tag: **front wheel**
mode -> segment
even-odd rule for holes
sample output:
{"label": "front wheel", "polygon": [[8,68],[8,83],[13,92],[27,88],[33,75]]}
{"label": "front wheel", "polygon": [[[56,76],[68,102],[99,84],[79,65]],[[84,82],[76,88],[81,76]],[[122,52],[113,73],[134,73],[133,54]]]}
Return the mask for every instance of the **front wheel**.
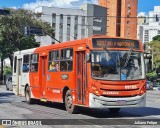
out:
{"label": "front wheel", "polygon": [[75,104],[74,106],[72,100],[73,102],[72,97],[72,95],[70,90],[67,90],[65,97],[65,107],[68,112],[72,114],[77,113],[77,110]]}
{"label": "front wheel", "polygon": [[112,113],[118,113],[120,110],[120,108],[109,108],[109,111]]}
{"label": "front wheel", "polygon": [[31,98],[31,94],[29,86],[28,85],[25,91],[25,98],[27,103],[29,104],[33,104],[35,100]]}

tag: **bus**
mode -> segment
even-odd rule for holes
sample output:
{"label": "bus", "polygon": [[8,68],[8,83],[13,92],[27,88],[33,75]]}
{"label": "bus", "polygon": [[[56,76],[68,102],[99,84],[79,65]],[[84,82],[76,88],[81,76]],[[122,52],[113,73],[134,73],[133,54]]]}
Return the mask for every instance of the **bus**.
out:
{"label": "bus", "polygon": [[144,107],[146,103],[146,78],[145,73],[144,54],[142,43],[135,39],[122,38],[118,37],[110,37],[103,35],[94,35],[87,38],[71,41],[26,50],[18,51],[14,53],[13,65],[13,92],[17,95],[25,97],[27,103],[31,104],[35,102],[35,100],[40,100],[45,102],[49,101],[54,102],[64,103],[66,110],[70,113],[76,113],[78,106],[101,109],[108,109],[112,112],[119,112],[121,108],[134,107]]}

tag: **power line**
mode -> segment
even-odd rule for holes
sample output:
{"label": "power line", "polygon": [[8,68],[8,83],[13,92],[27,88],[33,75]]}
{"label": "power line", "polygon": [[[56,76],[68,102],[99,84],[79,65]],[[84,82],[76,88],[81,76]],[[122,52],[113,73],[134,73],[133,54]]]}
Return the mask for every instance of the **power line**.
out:
{"label": "power line", "polygon": [[[75,17],[76,16],[81,17],[79,16],[83,17],[98,18],[125,18],[132,19],[133,18],[138,19],[142,19],[147,18],[145,19],[156,18],[160,18],[160,17],[154,16],[156,17],[145,17],[139,16],[141,17],[135,16],[108,16],[110,15],[102,16],[92,16],[86,15],[88,16],[84,15],[74,15],[68,14],[54,13],[50,14],[44,13],[34,13],[34,15],[38,15],[38,14],[42,15],[46,15],[51,16],[54,14],[58,14],[55,16],[65,16],[70,17],[74,16]],[[25,15],[21,13],[11,13],[12,16],[12,14],[17,15]]]}

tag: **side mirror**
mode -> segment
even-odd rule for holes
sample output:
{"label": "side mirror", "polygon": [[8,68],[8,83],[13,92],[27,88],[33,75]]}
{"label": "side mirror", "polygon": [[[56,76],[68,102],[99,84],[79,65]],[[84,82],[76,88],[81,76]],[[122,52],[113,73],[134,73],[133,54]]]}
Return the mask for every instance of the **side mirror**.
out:
{"label": "side mirror", "polygon": [[90,53],[86,53],[86,62],[90,62]]}

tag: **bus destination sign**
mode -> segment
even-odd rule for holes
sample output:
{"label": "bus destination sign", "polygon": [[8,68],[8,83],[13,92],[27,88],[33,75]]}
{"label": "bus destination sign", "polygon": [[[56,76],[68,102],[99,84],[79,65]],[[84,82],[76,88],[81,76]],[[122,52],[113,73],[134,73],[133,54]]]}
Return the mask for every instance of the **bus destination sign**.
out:
{"label": "bus destination sign", "polygon": [[140,46],[138,41],[136,40],[123,39],[113,38],[93,38],[92,41],[93,48],[133,48],[137,50],[140,49]]}

